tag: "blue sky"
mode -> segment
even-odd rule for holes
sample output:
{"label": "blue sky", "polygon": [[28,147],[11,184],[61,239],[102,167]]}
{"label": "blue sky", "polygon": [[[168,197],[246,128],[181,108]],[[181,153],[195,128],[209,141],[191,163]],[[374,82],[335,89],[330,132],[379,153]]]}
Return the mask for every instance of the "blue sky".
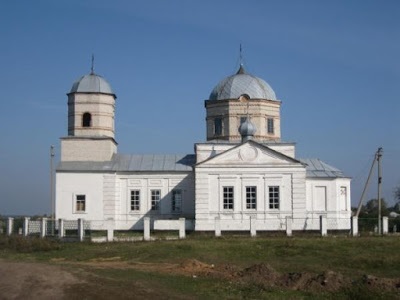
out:
{"label": "blue sky", "polygon": [[[91,54],[95,53],[95,71],[109,81],[117,95],[116,122],[116,135],[120,153],[193,153],[193,143],[205,141],[205,116],[204,101],[217,83],[237,70],[239,62],[239,44],[242,43],[245,67],[251,73],[268,81],[282,102],[282,140],[297,142],[297,157],[319,158],[352,176],[352,203],[357,204],[377,147],[383,147],[383,196],[390,204],[394,203],[393,190],[400,182],[399,96],[400,74],[400,2],[395,0],[375,1],[365,0],[305,1],[233,1],[229,0],[181,1],[126,1],[73,0],[63,1],[41,0],[16,1],[0,1],[0,81],[1,90],[0,133],[2,137],[0,147],[0,214],[41,214],[50,212],[49,147],[55,144],[58,160],[60,148],[59,137],[67,135],[67,93],[76,79],[90,72]],[[374,178],[366,199],[376,197],[376,182]]]}

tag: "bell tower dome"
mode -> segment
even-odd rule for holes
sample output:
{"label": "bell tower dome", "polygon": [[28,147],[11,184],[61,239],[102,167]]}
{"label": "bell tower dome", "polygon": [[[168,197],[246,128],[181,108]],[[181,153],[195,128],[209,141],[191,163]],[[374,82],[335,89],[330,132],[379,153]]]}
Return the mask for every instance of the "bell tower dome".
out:
{"label": "bell tower dome", "polygon": [[90,74],[82,76],[73,85],[68,95],[68,136],[61,138],[61,161],[105,161],[110,160],[113,154],[117,152],[117,144],[115,140],[114,115],[115,117],[115,104],[116,96],[110,85],[102,76],[95,74],[92,66]]}
{"label": "bell tower dome", "polygon": [[218,140],[223,140],[237,143],[241,141],[241,134],[239,129],[242,123],[246,121],[246,115],[249,115],[257,130],[253,137],[257,142],[266,143],[272,141],[280,141],[281,136],[280,125],[280,110],[281,102],[276,97],[275,93],[269,84],[262,79],[246,72],[242,64],[235,74],[225,78],[218,83],[211,92],[208,100],[205,100],[207,136],[207,141]]}

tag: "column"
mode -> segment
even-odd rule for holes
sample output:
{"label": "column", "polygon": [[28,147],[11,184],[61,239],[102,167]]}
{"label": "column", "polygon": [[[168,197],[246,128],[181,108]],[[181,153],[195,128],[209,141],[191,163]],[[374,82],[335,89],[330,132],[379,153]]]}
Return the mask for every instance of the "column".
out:
{"label": "column", "polygon": [[180,239],[184,239],[186,234],[185,229],[185,218],[179,218],[179,237]]}
{"label": "column", "polygon": [[144,217],[144,240],[146,241],[150,241],[150,218],[148,217]]}
{"label": "column", "polygon": [[79,241],[81,241],[81,243],[84,239],[84,219],[80,218],[78,220],[78,231]]}
{"label": "column", "polygon": [[255,237],[256,235],[256,218],[255,216],[251,216],[250,219],[250,233],[251,237]]}
{"label": "column", "polygon": [[29,223],[30,219],[29,217],[25,217],[24,219],[23,228],[23,234],[24,236],[28,236],[29,232]]}
{"label": "column", "polygon": [[9,217],[7,221],[7,235],[9,235],[10,236],[13,232],[14,218]]}
{"label": "column", "polygon": [[322,216],[321,214],[320,219],[320,228],[321,236],[327,236],[327,220],[326,216]]}
{"label": "column", "polygon": [[388,218],[389,217],[385,216],[383,217],[382,218],[382,233],[383,235],[387,235],[388,233],[388,227],[389,229],[388,222]]}
{"label": "column", "polygon": [[215,217],[215,235],[216,237],[220,237],[221,235],[221,228],[220,219],[219,217]]}
{"label": "column", "polygon": [[47,218],[42,218],[41,223],[40,237],[41,236],[43,239],[46,235],[47,227]]}
{"label": "column", "polygon": [[289,237],[293,236],[292,235],[292,227],[293,221],[292,217],[288,216],[286,218],[286,235]]}
{"label": "column", "polygon": [[58,221],[59,223],[58,234],[60,239],[61,239],[65,236],[64,225],[64,221],[63,219],[59,219]]}
{"label": "column", "polygon": [[351,219],[351,235],[354,237],[358,236],[358,217],[354,216]]}

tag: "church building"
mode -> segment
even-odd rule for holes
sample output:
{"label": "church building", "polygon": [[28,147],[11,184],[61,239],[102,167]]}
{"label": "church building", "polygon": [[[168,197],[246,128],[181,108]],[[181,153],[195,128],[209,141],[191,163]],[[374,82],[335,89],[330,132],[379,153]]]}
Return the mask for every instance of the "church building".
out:
{"label": "church building", "polygon": [[194,154],[182,155],[122,154],[118,152],[114,126],[116,97],[109,83],[102,77],[92,72],[76,81],[68,94],[68,135],[61,138],[61,160],[56,170],[56,218],[68,220],[84,219],[95,224],[112,221],[115,230],[142,230],[144,217],[149,217],[152,223],[156,220],[171,220],[185,218],[187,230],[214,231],[217,218],[221,230],[230,231],[249,230],[249,220],[253,220],[258,231],[272,231],[285,230],[287,217],[293,220],[293,230],[318,230],[320,216],[326,216],[329,229],[342,230],[350,228],[351,207],[350,194],[350,179],[339,170],[318,159],[300,159],[295,156],[295,143],[281,141],[280,101],[271,87],[262,79],[247,73],[242,64],[236,73],[220,81],[214,88],[205,102],[206,116],[206,141],[194,144]]}

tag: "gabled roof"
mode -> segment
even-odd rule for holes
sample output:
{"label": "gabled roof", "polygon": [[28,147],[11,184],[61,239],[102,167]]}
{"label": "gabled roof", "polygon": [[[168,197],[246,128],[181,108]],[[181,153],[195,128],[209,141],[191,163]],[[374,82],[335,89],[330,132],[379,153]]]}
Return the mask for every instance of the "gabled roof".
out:
{"label": "gabled roof", "polygon": [[57,171],[63,171],[106,172],[182,172],[192,171],[192,167],[195,163],[195,155],[156,154],[155,155],[149,154],[115,154],[111,161],[99,162],[80,161],[78,162],[73,161],[69,162],[60,162],[57,168]]}
{"label": "gabled roof", "polygon": [[302,163],[306,164],[306,177],[309,178],[350,178],[347,176],[345,176],[343,172],[336,168],[327,164],[319,159],[299,159]]}
{"label": "gabled roof", "polygon": [[300,161],[284,154],[278,151],[272,149],[265,145],[252,140],[249,140],[245,142],[237,145],[221,153],[219,153],[200,162],[196,164],[198,166],[206,163],[219,157],[227,154],[234,151],[239,148],[243,146],[243,145],[250,144],[257,148],[263,149],[274,154],[275,156],[287,161],[289,161],[293,163],[303,164],[304,163]]}

